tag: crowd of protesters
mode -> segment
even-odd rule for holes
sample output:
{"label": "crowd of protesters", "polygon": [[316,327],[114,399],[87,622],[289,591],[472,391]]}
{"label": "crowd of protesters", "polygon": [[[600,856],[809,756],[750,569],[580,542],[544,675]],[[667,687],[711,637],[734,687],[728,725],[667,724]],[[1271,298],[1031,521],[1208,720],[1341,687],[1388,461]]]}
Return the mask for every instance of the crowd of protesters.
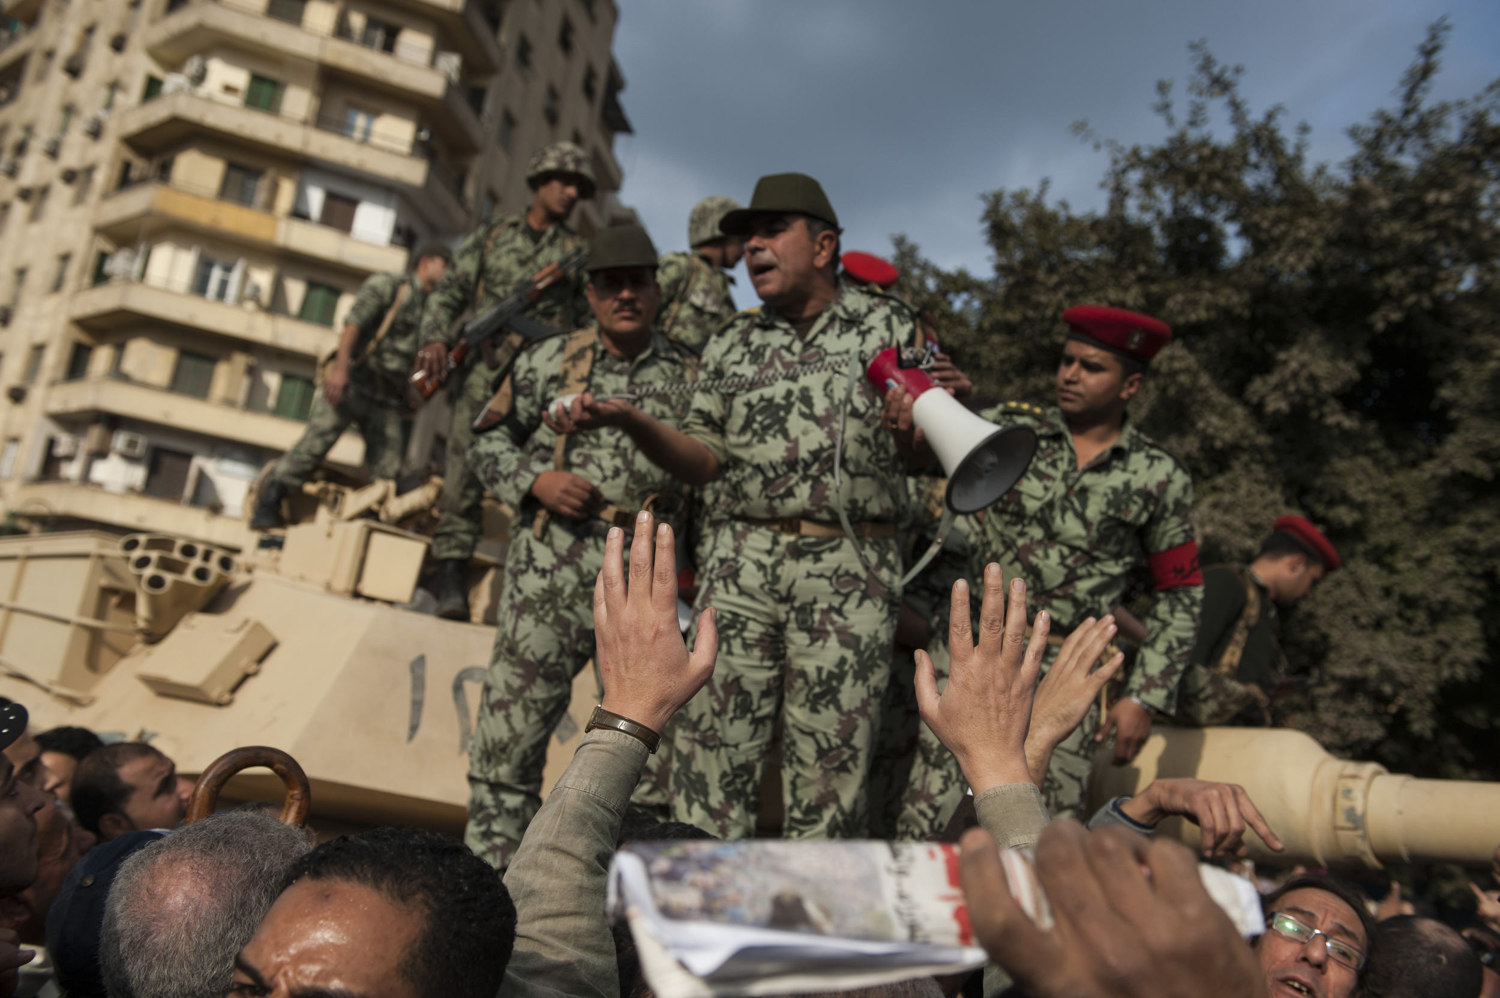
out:
{"label": "crowd of protesters", "polygon": [[[207,995],[352,996],[632,995],[646,993],[628,938],[605,915],[605,878],[610,856],[622,839],[705,833],[626,820],[628,802],[650,754],[644,740],[615,728],[592,729],[530,826],[504,878],[457,840],[423,830],[384,828],[323,843],[252,806],[182,826],[191,787],[164,754],[139,741],[106,745],[80,728],[29,734],[24,706],[6,701],[0,715],[0,995],[203,996]],[[984,597],[972,628],[966,583],[952,594],[952,675],[940,695],[928,661],[918,672],[917,691],[923,719],[964,769],[979,826],[963,834],[960,873],[973,930],[993,961],[988,982],[925,978],[860,993],[915,995],[999,992],[1036,996],[1200,995],[1457,996],[1494,995],[1499,897],[1476,886],[1479,919],[1462,934],[1432,918],[1398,914],[1377,922],[1361,890],[1323,873],[1298,874],[1263,897],[1267,930],[1248,946],[1201,886],[1195,855],[1173,841],[1148,837],[1152,824],[1171,813],[1201,823],[1204,855],[1234,858],[1249,828],[1275,850],[1278,839],[1241,788],[1192,780],[1160,781],[1133,799],[1112,800],[1087,823],[1048,820],[1034,774],[1094,701],[1102,671],[1093,665],[1113,630],[1107,618],[1073,632],[1039,683],[1047,620],[1037,617],[1028,637],[1025,586],[991,566],[979,582]],[[718,633],[710,610],[689,649],[678,632],[672,534],[642,514],[626,562],[624,529],[611,529],[594,599],[605,709],[657,731],[706,683],[714,668]],[[996,845],[1034,848],[1035,869],[1056,921],[1044,931],[1012,899]]]}

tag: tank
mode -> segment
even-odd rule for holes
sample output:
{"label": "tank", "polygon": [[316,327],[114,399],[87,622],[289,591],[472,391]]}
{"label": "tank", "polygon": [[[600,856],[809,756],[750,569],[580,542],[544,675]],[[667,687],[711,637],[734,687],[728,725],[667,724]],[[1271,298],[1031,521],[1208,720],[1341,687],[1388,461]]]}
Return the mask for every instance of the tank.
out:
{"label": "tank", "polygon": [[[395,497],[386,486],[329,491],[281,536],[281,546],[238,552],[171,535],[76,532],[0,538],[0,693],[27,704],[35,729],[75,723],[117,737],[149,739],[195,778],[220,755],[242,745],[269,745],[292,754],[310,779],[312,824],[324,833],[379,824],[419,825],[457,834],[465,821],[467,746],[493,641],[493,626],[444,621],[413,606],[428,538],[403,527],[438,495],[436,486]],[[1093,804],[1139,790],[1156,777],[1191,776],[1242,784],[1288,847],[1276,855],[1248,835],[1256,859],[1374,867],[1393,862],[1439,861],[1487,865],[1500,827],[1500,785],[1394,776],[1376,764],[1336,759],[1305,734],[1287,729],[1157,729],[1132,765],[1115,768],[1103,751],[1090,788]],[[543,789],[551,786],[570,760],[599,692],[593,670],[585,669],[574,683],[572,703],[550,742]],[[493,623],[499,558],[475,567],[470,601],[473,619]],[[223,787],[228,800],[280,798],[282,780],[266,770],[248,770]],[[1164,829],[1195,844],[1196,828],[1174,819]],[[493,511],[486,536],[503,537],[504,511]]]}
{"label": "tank", "polygon": [[[493,640],[494,627],[441,620],[412,606],[428,538],[379,520],[344,516],[320,506],[317,516],[287,528],[281,547],[241,553],[166,534],[55,533],[0,538],[0,693],[28,705],[34,730],[75,723],[116,738],[146,738],[177,762],[179,772],[196,777],[220,754],[238,746],[258,744],[282,748],[300,762],[311,780],[312,824],[324,832],[387,824],[420,825],[457,834],[465,821],[467,748]],[[553,738],[546,783],[554,783],[578,742],[598,691],[588,669],[579,678],[574,708]],[[281,779],[263,769],[238,774],[223,790],[229,801],[281,797]],[[471,592],[476,620],[492,619],[497,575],[494,563],[476,567]]]}

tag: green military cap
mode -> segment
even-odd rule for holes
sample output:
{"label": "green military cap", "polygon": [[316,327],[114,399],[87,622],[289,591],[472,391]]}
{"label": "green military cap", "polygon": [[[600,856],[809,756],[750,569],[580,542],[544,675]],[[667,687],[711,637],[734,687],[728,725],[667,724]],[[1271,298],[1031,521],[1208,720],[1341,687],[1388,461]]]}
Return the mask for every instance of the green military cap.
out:
{"label": "green military cap", "polygon": [[742,207],[736,200],[726,196],[710,196],[700,201],[691,212],[688,226],[689,246],[694,248],[723,238],[724,234],[720,228],[720,222],[725,215]]}
{"label": "green military cap", "polygon": [[562,175],[574,178],[579,185],[581,197],[586,199],[594,197],[596,183],[587,155],[581,147],[572,142],[562,141],[547,146],[535,153],[528,164],[526,178],[529,185],[534,191],[554,175]]}
{"label": "green military cap", "polygon": [[637,224],[624,224],[607,227],[597,232],[590,245],[587,269],[589,273],[615,268],[638,267],[655,268],[658,263],[657,251],[645,229]]}
{"label": "green military cap", "polygon": [[763,176],[758,180],[749,207],[729,212],[720,220],[720,230],[727,235],[738,235],[747,232],[750,219],[754,214],[791,212],[800,213],[822,220],[837,228],[839,224],[835,213],[820,184],[812,177],[799,173],[785,173]]}

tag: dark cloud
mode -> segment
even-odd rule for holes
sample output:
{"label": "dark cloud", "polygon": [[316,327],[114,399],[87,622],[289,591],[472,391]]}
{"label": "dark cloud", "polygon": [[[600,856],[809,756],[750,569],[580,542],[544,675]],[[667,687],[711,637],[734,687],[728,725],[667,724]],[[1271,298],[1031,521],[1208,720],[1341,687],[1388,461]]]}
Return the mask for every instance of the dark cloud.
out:
{"label": "dark cloud", "polygon": [[720,192],[746,201],[758,175],[802,169],[821,179],[846,227],[845,245],[886,253],[892,233],[906,233],[943,265],[988,266],[978,219],[982,192],[1050,182],[1052,194],[1080,207],[1097,204],[1106,158],[1069,132],[1071,123],[1086,119],[1098,134],[1127,142],[1154,141],[1163,131],[1151,110],[1158,78],[1186,80],[1192,64],[1187,44],[1203,38],[1221,61],[1245,66],[1244,92],[1258,112],[1280,103],[1291,121],[1309,122],[1313,155],[1336,160],[1349,151],[1342,130],[1388,101],[1429,22],[1447,13],[1454,26],[1437,92],[1451,97],[1475,94],[1498,70],[1500,7],[1491,0],[1336,0],[1233,3],[1169,0],[1148,5],[1075,0],[1045,3],[786,0],[623,1],[615,53],[628,82],[623,101],[637,133],[616,141],[626,179],[622,200],[636,208],[663,248],[683,245],[687,214],[696,199]]}

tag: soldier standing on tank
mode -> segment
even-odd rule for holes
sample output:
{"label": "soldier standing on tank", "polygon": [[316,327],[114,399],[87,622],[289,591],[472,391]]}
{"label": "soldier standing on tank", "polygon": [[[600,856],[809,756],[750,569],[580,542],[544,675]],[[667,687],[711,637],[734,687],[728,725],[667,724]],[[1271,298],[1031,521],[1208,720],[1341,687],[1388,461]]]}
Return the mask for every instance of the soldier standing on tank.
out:
{"label": "soldier standing on tank", "polygon": [[1254,560],[1248,565],[1217,565],[1204,569],[1204,598],[1201,618],[1190,666],[1182,680],[1175,717],[1191,725],[1271,725],[1271,702],[1278,686],[1287,678],[1288,669],[1278,644],[1278,606],[1292,606],[1309,594],[1316,583],[1342,565],[1337,551],[1320,530],[1304,517],[1289,515],[1277,519]]}
{"label": "soldier standing on tank", "polygon": [[[535,195],[524,216],[503,215],[485,220],[458,248],[453,269],[432,294],[423,317],[417,367],[438,378],[445,369],[447,353],[459,334],[458,318],[467,312],[479,313],[532,280],[547,265],[560,262],[585,242],[566,222],[578,200],[594,196],[595,181],[585,152],[572,142],[559,142],[541,149],[528,164],[527,181]],[[493,338],[467,368],[454,374],[457,384],[450,388],[453,412],[446,444],[446,466],[439,508],[440,518],[431,543],[431,553],[438,566],[438,615],[450,619],[469,620],[465,569],[481,534],[482,489],[468,465],[471,425],[524,341],[520,334],[512,331]],[[528,309],[529,316],[563,331],[579,327],[588,317],[583,278],[554,283]]]}
{"label": "soldier standing on tank", "polygon": [[[659,308],[655,249],[643,228],[631,225],[602,229],[590,247],[587,294],[595,322],[571,334],[553,337],[525,348],[480,419],[471,452],[471,466],[480,483],[519,511],[506,559],[495,644],[470,750],[470,800],[466,842],[480,855],[503,870],[538,806],[547,739],[567,709],[573,679],[593,655],[593,582],[602,566],[606,535],[612,525],[632,530],[638,509],[651,504],[660,522],[671,522],[684,507],[681,485],[641,455],[621,430],[609,428],[586,434],[557,434],[543,420],[543,413],[556,398],[585,390],[606,394],[628,393],[640,385],[689,382],[695,358],[652,328]],[[691,393],[639,400],[640,407],[659,419],[680,422]]]}
{"label": "soldier standing on tank", "polygon": [[669,253],[662,257],[658,275],[662,296],[660,328],[669,338],[700,354],[709,338],[736,313],[731,290],[735,278],[729,273],[743,257],[743,237],[721,233],[719,223],[726,214],[741,207],[734,199],[724,196],[711,196],[700,201],[691,211],[688,228],[690,252]]}
{"label": "soldier standing on tank", "polygon": [[402,421],[410,410],[405,382],[418,348],[421,320],[426,303],[454,258],[448,248],[436,244],[418,250],[413,274],[376,274],[365,280],[344,323],[336,352],[322,364],[321,389],[314,397],[307,428],[297,443],[279,459],[260,492],[250,523],[251,530],[265,531],[283,526],[282,501],[305,482],[347,427],[357,425],[365,445],[365,465],[375,479],[395,479],[400,472],[403,443]]}
{"label": "soldier standing on tank", "polygon": [[720,643],[715,676],[673,721],[672,815],[725,837],[747,837],[755,827],[757,794],[776,719],[783,723],[784,834],[790,837],[848,837],[866,834],[865,786],[876,720],[889,677],[902,562],[894,522],[904,501],[906,462],[893,434],[883,426],[879,396],[860,373],[879,350],[915,341],[915,316],[901,301],[838,281],[838,218],[817,180],[798,173],[760,178],[748,209],[732,211],[720,222],[724,234],[744,234],[747,271],[766,308],[742,313],[711,338],[705,350],[700,386],[680,431],[624,402],[579,398],[560,423],[565,429],[621,426],[648,457],[691,485],[716,482],[720,520],[699,573],[698,607],[714,607]]}
{"label": "soldier standing on tank", "polygon": [[[1144,642],[1101,731],[1096,711],[1055,751],[1042,788],[1053,816],[1081,815],[1094,742],[1114,732],[1116,763],[1132,760],[1150,733],[1153,711],[1169,715],[1175,707],[1178,681],[1188,664],[1202,599],[1190,477],[1180,464],[1126,419],[1127,402],[1140,390],[1149,362],[1171,337],[1170,327],[1153,317],[1105,306],[1075,306],[1062,313],[1069,330],[1056,376],[1056,407],[1007,403],[981,414],[994,422],[1031,427],[1038,437],[1036,453],[1025,475],[1007,495],[967,525],[976,577],[988,561],[1000,562],[1007,576],[1024,578],[1033,610],[1049,612],[1052,637],[1062,638],[1090,618],[1102,617],[1123,599],[1132,572],[1148,567],[1155,589]],[[963,776],[951,756],[925,728],[899,830],[903,837],[922,838],[941,830],[964,794]],[[904,409],[903,428],[909,416],[911,398],[894,390],[887,398],[888,411]]]}

